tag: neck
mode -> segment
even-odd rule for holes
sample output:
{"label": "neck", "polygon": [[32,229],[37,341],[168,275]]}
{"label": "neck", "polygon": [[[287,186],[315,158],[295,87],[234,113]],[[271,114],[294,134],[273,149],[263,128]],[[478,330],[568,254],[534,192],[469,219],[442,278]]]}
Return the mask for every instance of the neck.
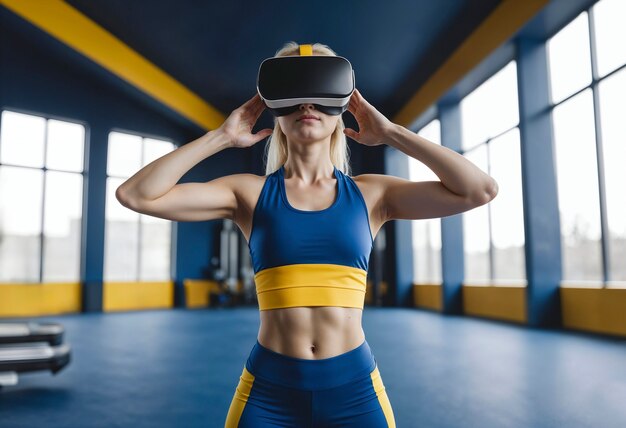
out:
{"label": "neck", "polygon": [[300,160],[290,160],[288,159],[283,166],[284,170],[284,178],[295,178],[306,183],[312,183],[320,180],[333,178],[334,170],[334,166],[329,159],[322,162],[310,163]]}

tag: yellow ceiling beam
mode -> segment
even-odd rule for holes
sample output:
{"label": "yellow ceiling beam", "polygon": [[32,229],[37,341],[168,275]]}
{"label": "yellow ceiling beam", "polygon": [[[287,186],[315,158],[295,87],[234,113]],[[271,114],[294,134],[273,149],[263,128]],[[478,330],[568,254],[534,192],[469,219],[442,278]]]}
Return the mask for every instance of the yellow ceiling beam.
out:
{"label": "yellow ceiling beam", "polygon": [[495,9],[430,77],[401,109],[397,114],[392,121],[407,127],[469,72],[498,47],[509,39],[526,23],[547,4],[550,0],[503,0]]}
{"label": "yellow ceiling beam", "polygon": [[65,2],[60,0],[0,0],[0,4],[116,75],[206,130],[211,130],[220,126],[225,119],[224,115],[182,84],[99,25]]}

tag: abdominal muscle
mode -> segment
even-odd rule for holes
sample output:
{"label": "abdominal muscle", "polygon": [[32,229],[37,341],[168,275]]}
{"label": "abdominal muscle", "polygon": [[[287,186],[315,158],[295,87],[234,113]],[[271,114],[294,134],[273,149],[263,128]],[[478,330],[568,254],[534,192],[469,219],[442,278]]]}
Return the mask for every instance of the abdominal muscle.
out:
{"label": "abdominal muscle", "polygon": [[261,345],[275,352],[292,357],[304,359],[319,359],[330,358],[345,353],[358,347],[365,339],[365,335],[361,325],[362,309],[356,308],[323,306],[325,307],[293,307],[259,311],[261,323],[257,339]]}

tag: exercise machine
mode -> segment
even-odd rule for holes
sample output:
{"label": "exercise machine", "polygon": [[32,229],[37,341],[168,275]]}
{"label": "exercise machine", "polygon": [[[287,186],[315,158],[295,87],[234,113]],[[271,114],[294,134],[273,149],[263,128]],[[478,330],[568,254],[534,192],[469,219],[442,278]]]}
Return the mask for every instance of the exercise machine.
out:
{"label": "exercise machine", "polygon": [[70,363],[71,346],[63,342],[64,330],[63,326],[57,323],[13,322],[0,323],[0,386],[17,385],[19,373],[38,371],[51,371],[54,375]]}

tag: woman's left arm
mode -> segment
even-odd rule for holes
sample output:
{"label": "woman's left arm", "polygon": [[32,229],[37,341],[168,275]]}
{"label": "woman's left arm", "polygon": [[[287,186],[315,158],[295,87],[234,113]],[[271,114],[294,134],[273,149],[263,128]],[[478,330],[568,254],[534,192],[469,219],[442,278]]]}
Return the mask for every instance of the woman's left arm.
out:
{"label": "woman's left arm", "polygon": [[365,174],[369,180],[375,181],[382,186],[383,204],[387,219],[415,219],[447,216],[461,212],[486,204],[497,195],[498,186],[495,180],[461,155],[450,149],[431,142],[406,128],[390,121],[363,98],[356,88],[347,109],[355,116],[360,129],[359,133],[346,127],[345,134],[360,143],[369,146],[386,144],[399,150],[423,163],[435,173],[441,181],[427,181],[415,182],[388,175]]}

